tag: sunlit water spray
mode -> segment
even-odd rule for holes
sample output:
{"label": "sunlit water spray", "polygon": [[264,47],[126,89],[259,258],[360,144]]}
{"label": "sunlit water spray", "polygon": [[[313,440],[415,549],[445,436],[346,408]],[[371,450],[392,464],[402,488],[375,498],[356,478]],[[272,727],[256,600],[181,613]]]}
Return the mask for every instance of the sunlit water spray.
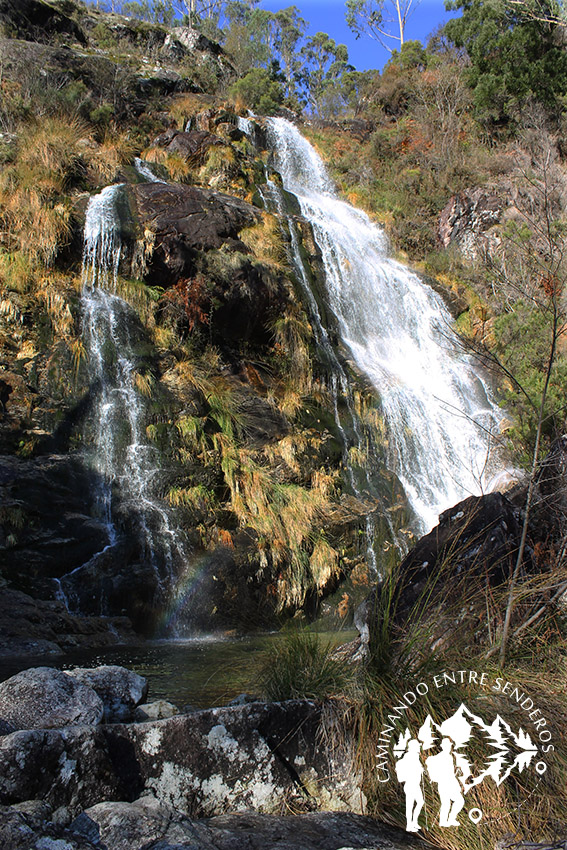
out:
{"label": "sunlit water spray", "polygon": [[388,431],[388,459],[391,469],[397,474],[419,521],[420,531],[427,531],[437,522],[438,514],[467,496],[489,488],[490,479],[502,466],[493,449],[502,416],[487,385],[472,362],[451,337],[452,319],[441,297],[404,266],[387,256],[387,244],[383,232],[361,211],[339,199],[319,155],[292,123],[278,117],[267,121],[276,167],[281,174],[285,189],[297,196],[303,216],[309,221],[322,254],[326,275],[327,298],[338,324],[342,340],[362,372],[366,374],[378,392]]}

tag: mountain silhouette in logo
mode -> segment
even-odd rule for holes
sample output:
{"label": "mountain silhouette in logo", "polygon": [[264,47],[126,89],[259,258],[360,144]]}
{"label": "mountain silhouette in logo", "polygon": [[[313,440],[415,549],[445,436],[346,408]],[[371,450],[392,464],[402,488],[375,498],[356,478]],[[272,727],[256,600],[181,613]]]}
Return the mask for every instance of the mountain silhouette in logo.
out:
{"label": "mountain silhouette in logo", "polygon": [[[520,773],[529,766],[538,749],[528,734],[521,727],[516,735],[508,724],[498,713],[492,723],[488,723],[468,709],[462,702],[458,709],[449,718],[437,725],[428,714],[417,735],[424,751],[438,749],[443,738],[447,737],[451,739],[454,745],[455,764],[459,774],[459,779],[465,793],[490,776],[498,787],[510,774],[515,767]],[[481,765],[475,764],[475,757],[488,747],[493,751],[483,756]]]}

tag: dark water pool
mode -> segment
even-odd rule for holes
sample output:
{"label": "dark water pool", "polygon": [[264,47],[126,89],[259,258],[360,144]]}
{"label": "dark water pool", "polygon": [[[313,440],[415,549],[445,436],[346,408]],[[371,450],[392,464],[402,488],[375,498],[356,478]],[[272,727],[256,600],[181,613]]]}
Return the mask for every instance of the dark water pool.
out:
{"label": "dark water pool", "polygon": [[[275,642],[285,639],[280,632],[271,635],[251,636],[236,639],[215,637],[184,640],[149,642],[140,646],[121,646],[89,651],[83,649],[56,656],[27,657],[0,659],[0,682],[23,669],[38,666],[47,666],[59,669],[67,669],[78,666],[92,667],[107,664],[123,665],[148,678],[149,684],[149,699],[166,699],[181,707],[187,704],[197,708],[202,708],[225,704],[241,693],[258,693],[258,677],[270,646]],[[353,639],[356,634],[353,630],[318,634],[323,644],[339,645]]]}

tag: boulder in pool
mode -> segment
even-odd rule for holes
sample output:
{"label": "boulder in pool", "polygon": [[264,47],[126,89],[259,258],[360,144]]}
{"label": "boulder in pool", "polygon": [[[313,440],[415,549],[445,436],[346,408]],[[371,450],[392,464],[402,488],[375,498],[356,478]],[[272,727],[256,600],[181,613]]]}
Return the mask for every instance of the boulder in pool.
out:
{"label": "boulder in pool", "polygon": [[104,722],[124,722],[132,719],[137,706],[145,700],[148,690],[148,683],[145,678],[124,667],[115,665],[104,665],[94,668],[76,668],[65,672],[67,676],[79,684],[92,688],[102,701],[104,708]]}

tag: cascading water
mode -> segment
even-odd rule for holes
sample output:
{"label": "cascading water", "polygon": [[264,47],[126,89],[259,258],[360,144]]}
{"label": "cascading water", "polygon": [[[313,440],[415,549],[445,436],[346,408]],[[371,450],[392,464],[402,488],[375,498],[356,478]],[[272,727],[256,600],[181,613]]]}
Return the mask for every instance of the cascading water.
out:
{"label": "cascading water", "polygon": [[340,200],[318,154],[292,123],[278,117],[267,122],[277,170],[281,173],[285,189],[297,197],[303,216],[309,221],[322,254],[326,275],[327,299],[337,321],[342,339],[360,370],[366,374],[378,392],[389,435],[389,464],[401,481],[423,532],[434,526],[439,513],[469,495],[485,490],[495,464],[494,441],[501,416],[487,386],[469,359],[451,339],[451,317],[440,296],[406,268],[386,255],[386,237],[363,212]]}
{"label": "cascading water", "polygon": [[134,162],[135,168],[139,175],[149,182],[158,183],[165,183],[166,181],[156,176],[147,162],[138,157],[135,157]]}
{"label": "cascading water", "polygon": [[[123,185],[117,184],[106,188],[91,198],[87,210],[84,230],[83,279],[82,301],[85,345],[88,354],[91,386],[95,399],[92,417],[93,426],[91,460],[98,482],[96,497],[99,515],[107,525],[108,545],[93,560],[101,559],[117,542],[120,536],[116,521],[117,514],[134,532],[138,549],[136,555],[138,562],[150,565],[154,571],[158,590],[165,598],[174,578],[174,565],[183,555],[178,536],[171,527],[169,515],[155,494],[159,480],[159,467],[155,451],[145,438],[146,406],[137,385],[140,381],[140,357],[136,355],[136,317],[131,307],[116,294],[118,269],[121,255],[120,221],[116,206]],[[61,589],[71,603],[76,596],[74,586],[82,570],[94,568],[92,560],[61,579]],[[104,614],[104,601],[101,596],[100,607]]]}
{"label": "cascading water", "polygon": [[[346,408],[359,459],[367,454],[368,448],[362,425],[356,412],[348,376],[332,344],[319,311],[319,306],[310,286],[309,276],[301,254],[299,234],[293,217],[287,214],[283,194],[277,183],[267,177],[266,187],[260,190],[267,209],[276,213],[287,221],[290,238],[291,258],[307,304],[317,346],[329,370],[329,388],[332,400],[334,420],[341,439],[343,451],[343,461],[352,491],[361,502],[368,496],[375,497],[378,489],[372,479],[370,469],[367,463],[357,467],[358,476],[350,459],[349,449],[351,442],[344,428],[338,406],[342,400]],[[375,573],[378,568],[375,548],[376,526],[374,516],[369,512],[365,516],[366,547],[367,563]],[[396,537],[389,513],[381,512],[388,526],[389,535],[394,541]],[[247,133],[251,134],[251,122],[247,119],[239,119],[247,122]]]}

